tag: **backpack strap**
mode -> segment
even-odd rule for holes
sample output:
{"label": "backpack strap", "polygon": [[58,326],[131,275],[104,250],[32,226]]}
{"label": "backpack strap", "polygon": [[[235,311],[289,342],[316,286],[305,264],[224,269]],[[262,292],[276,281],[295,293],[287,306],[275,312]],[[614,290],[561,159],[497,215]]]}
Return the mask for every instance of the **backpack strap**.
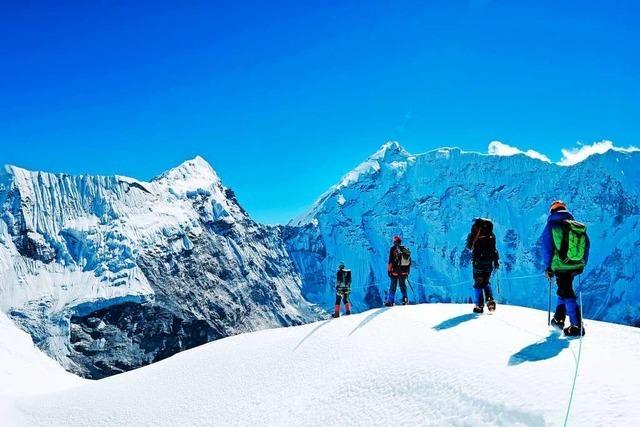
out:
{"label": "backpack strap", "polygon": [[569,231],[570,225],[566,221],[562,221],[562,238],[561,243],[558,254],[560,259],[564,262],[567,262],[568,258],[569,240]]}
{"label": "backpack strap", "polygon": [[400,265],[401,258],[402,254],[401,246],[394,246],[394,263],[396,267]]}
{"label": "backpack strap", "polygon": [[478,228],[478,231],[475,236],[472,242],[471,247],[471,251],[473,251],[476,244],[480,236],[481,230],[482,232],[482,228],[480,225]]}

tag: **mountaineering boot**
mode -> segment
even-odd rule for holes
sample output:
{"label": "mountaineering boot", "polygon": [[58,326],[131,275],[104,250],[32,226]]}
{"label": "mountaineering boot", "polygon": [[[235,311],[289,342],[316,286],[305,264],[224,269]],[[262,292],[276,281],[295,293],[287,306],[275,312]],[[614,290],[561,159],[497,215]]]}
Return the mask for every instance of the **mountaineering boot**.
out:
{"label": "mountaineering boot", "polygon": [[495,311],[496,305],[495,301],[493,300],[491,300],[487,302],[487,307],[490,312],[491,312]]}
{"label": "mountaineering boot", "polygon": [[484,311],[482,306],[475,306],[473,309],[473,313],[481,314]]}
{"label": "mountaineering boot", "polygon": [[560,330],[564,330],[565,323],[564,320],[559,320],[554,316],[553,316],[550,323],[552,327],[553,327]]}
{"label": "mountaineering boot", "polygon": [[402,305],[408,305],[408,299],[407,297],[403,297],[402,300]]}
{"label": "mountaineering boot", "polygon": [[565,327],[565,319],[567,314],[566,305],[566,300],[562,297],[558,297],[558,304],[556,308],[555,312],[551,320],[551,326],[555,327],[561,331],[563,331]]}
{"label": "mountaineering boot", "polygon": [[584,329],[584,325],[582,328],[579,326],[574,325],[570,325],[570,326],[564,329],[564,335],[570,337],[579,337],[581,332],[583,337],[586,333]]}
{"label": "mountaineering boot", "polygon": [[345,315],[350,315],[351,313],[351,307],[350,303],[346,303],[348,304],[345,304]]}
{"label": "mountaineering boot", "polygon": [[580,336],[581,332],[583,337],[585,334],[584,326],[582,320],[582,316],[581,307],[576,304],[574,310],[570,311],[568,306],[568,311],[570,322],[571,320],[570,326],[564,329],[564,335],[566,336],[573,337]]}
{"label": "mountaineering boot", "polygon": [[340,315],[340,305],[335,305],[335,309],[333,314],[332,317],[334,318],[338,318]]}

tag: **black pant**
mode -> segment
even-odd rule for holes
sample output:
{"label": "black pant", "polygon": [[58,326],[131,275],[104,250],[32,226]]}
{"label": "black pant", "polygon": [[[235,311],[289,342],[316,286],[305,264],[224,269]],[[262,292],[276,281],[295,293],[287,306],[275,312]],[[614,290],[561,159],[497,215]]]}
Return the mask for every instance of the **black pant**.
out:
{"label": "black pant", "polygon": [[574,274],[573,272],[562,272],[556,274],[557,292],[557,296],[564,298],[570,298],[577,299],[573,288]]}
{"label": "black pant", "polygon": [[482,288],[490,283],[490,278],[492,274],[493,270],[478,270],[474,269],[473,273],[474,285],[475,288]]}
{"label": "black pant", "polygon": [[336,293],[336,296],[335,305],[340,305],[342,300],[344,302],[345,306],[349,303],[349,293],[345,292],[342,292],[338,290]]}

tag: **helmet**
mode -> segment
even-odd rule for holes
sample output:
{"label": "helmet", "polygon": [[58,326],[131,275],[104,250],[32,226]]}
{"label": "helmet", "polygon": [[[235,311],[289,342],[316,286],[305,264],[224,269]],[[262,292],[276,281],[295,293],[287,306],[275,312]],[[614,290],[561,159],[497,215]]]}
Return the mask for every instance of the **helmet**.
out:
{"label": "helmet", "polygon": [[344,261],[341,261],[338,265],[338,269],[343,269],[345,268],[345,264]]}
{"label": "helmet", "polygon": [[566,205],[563,201],[559,200],[557,200],[553,202],[550,207],[550,213],[553,213],[561,210],[565,210],[567,209]]}
{"label": "helmet", "polygon": [[393,242],[394,244],[398,243],[397,244],[401,243],[402,240],[401,237],[396,235],[396,236],[393,237]]}

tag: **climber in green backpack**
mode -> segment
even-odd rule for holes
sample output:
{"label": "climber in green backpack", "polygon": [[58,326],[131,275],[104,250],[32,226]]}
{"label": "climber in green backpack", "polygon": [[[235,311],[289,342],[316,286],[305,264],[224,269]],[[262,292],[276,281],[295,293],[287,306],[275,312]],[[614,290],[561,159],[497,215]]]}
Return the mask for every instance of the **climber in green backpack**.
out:
{"label": "climber in green backpack", "polygon": [[[558,303],[551,324],[555,327],[562,329],[567,336],[578,336],[585,333],[582,323],[581,307],[578,306],[573,286],[574,277],[583,273],[589,257],[590,242],[586,230],[586,226],[576,221],[562,201],[555,201],[551,206],[547,224],[541,237],[542,245],[542,254],[545,267],[545,273],[550,281],[555,275],[557,286]],[[565,318],[568,313],[571,325],[565,328]]]}

